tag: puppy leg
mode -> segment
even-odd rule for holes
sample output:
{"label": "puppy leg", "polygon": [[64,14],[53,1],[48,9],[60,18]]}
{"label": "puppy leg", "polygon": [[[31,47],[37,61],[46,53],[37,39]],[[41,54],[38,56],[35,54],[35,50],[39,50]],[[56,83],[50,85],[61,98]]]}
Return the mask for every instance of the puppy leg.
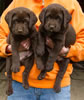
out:
{"label": "puppy leg", "polygon": [[57,93],[61,91],[61,86],[60,88],[61,82],[61,81],[66,71],[68,65],[70,61],[71,60],[67,58],[63,58],[63,60],[59,61],[57,61],[58,64],[60,69],[59,70],[58,74],[57,75],[54,87],[55,92],[57,92]]}
{"label": "puppy leg", "polygon": [[24,59],[24,63],[25,69],[23,73],[23,87],[26,89],[30,88],[29,87],[28,81],[29,73],[34,63],[34,55],[31,56],[26,59]]}
{"label": "puppy leg", "polygon": [[35,55],[35,56],[37,67],[39,70],[43,70],[44,68],[44,66],[41,56]]}
{"label": "puppy leg", "polygon": [[49,54],[47,50],[45,50],[45,54],[41,57],[41,61],[43,65],[43,69],[41,69],[41,71],[38,77],[39,81],[40,80],[44,79],[47,71],[46,70],[46,64],[48,57]]}
{"label": "puppy leg", "polygon": [[44,79],[47,71],[46,70],[46,63],[48,58],[48,54],[47,50],[45,54],[42,58],[43,66],[44,66],[39,75],[38,78],[40,80]]}
{"label": "puppy leg", "polygon": [[43,37],[42,38],[40,31],[38,34],[37,42],[37,46],[36,51],[37,55],[42,56],[43,56],[43,55],[45,52],[45,41]]}
{"label": "puppy leg", "polygon": [[60,44],[58,40],[55,44],[54,48],[50,50],[48,48],[49,54],[48,59],[46,65],[46,71],[48,71],[48,72],[52,70],[54,65],[55,60],[56,62],[57,57],[63,46],[63,43],[60,42]]}
{"label": "puppy leg", "polygon": [[38,77],[38,80],[40,80],[44,79],[46,74],[46,70],[45,69],[41,71]]}
{"label": "puppy leg", "polygon": [[11,64],[12,60],[12,56],[10,56],[6,58],[6,66],[7,78],[7,88],[6,93],[7,95],[11,95],[13,93],[12,84],[12,75],[11,66],[12,62]]}
{"label": "puppy leg", "polygon": [[12,51],[12,68],[11,66],[12,72],[19,72],[20,68],[19,70],[20,66],[20,61],[18,49],[20,43],[18,41],[16,44],[16,42],[12,36],[11,35],[12,38],[11,39]]}

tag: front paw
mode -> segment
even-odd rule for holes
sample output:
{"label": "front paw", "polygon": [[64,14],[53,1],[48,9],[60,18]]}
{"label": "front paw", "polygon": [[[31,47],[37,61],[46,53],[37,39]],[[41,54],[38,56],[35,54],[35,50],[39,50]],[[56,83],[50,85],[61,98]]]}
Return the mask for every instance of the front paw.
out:
{"label": "front paw", "polygon": [[46,64],[46,71],[49,72],[53,69],[53,65],[49,64]]}
{"label": "front paw", "polygon": [[44,70],[45,67],[44,66],[42,62],[41,61],[37,61],[36,64],[37,64],[37,68],[40,70]]}
{"label": "front paw", "polygon": [[6,90],[6,94],[9,96],[13,94],[13,89],[10,88]]}
{"label": "front paw", "polygon": [[20,71],[20,67],[19,69],[20,65],[12,65],[11,69],[13,73],[14,72],[15,73]]}
{"label": "front paw", "polygon": [[29,86],[28,82],[23,82],[23,86],[26,90],[27,88],[28,90]]}
{"label": "front paw", "polygon": [[45,78],[46,72],[45,74],[41,74],[38,76],[38,80],[41,80]]}
{"label": "front paw", "polygon": [[40,70],[44,70],[45,66],[44,68],[44,65],[37,65],[37,68]]}
{"label": "front paw", "polygon": [[57,93],[61,92],[61,87],[57,85],[54,86],[54,91]]}

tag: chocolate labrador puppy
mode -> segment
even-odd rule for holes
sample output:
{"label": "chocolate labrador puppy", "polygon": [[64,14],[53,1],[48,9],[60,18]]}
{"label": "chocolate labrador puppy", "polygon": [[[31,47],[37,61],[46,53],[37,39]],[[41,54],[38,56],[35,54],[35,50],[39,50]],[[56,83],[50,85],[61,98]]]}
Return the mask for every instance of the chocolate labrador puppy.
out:
{"label": "chocolate labrador puppy", "polygon": [[[23,73],[23,87],[27,89],[29,88],[28,79],[29,73],[33,65],[34,61],[34,55],[35,45],[37,44],[35,44],[37,32],[35,28],[35,23],[37,22],[37,18],[35,14],[33,12],[26,8],[22,7],[17,7],[19,8],[16,8],[10,11],[6,14],[5,19],[9,27],[10,31],[10,33],[7,40],[8,44],[11,44],[12,48],[12,55],[7,57],[6,63],[6,67],[8,82],[7,94],[10,95],[13,93],[12,84],[12,72],[19,72],[20,68],[20,65],[24,65],[25,67],[25,69]],[[21,45],[24,44],[24,40],[26,43],[29,47],[30,48],[25,48],[25,47]]]}
{"label": "chocolate labrador puppy", "polygon": [[[62,79],[67,68],[68,64],[70,61],[70,59],[63,56],[59,55],[60,52],[63,47],[63,46],[68,47],[69,47],[75,43],[76,39],[76,35],[75,31],[69,22],[71,21],[71,16],[67,10],[62,6],[58,4],[52,4],[43,9],[41,13],[40,14],[39,18],[41,22],[41,24],[39,28],[38,44],[37,49],[37,66],[39,70],[40,68],[41,72],[38,78],[39,79],[43,79],[45,76],[46,72],[48,72],[52,70],[53,68],[54,62],[57,62],[59,66],[60,69],[57,75],[54,87],[54,89],[56,92],[60,92],[61,90],[60,86],[61,82]],[[46,45],[46,41],[49,39],[51,39],[53,43],[52,42],[53,46],[49,47],[50,46]],[[61,58],[59,59],[58,60],[58,55]]]}

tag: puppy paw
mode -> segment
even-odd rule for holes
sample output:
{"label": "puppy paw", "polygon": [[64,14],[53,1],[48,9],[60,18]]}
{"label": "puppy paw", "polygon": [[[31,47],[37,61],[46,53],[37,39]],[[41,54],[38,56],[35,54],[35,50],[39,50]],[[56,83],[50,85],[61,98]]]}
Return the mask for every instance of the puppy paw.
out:
{"label": "puppy paw", "polygon": [[16,66],[12,66],[11,68],[12,72],[14,72],[15,73],[20,71],[20,68]]}
{"label": "puppy paw", "polygon": [[53,66],[48,64],[46,66],[46,71],[49,72],[53,69]]}
{"label": "puppy paw", "polygon": [[46,71],[49,72],[53,69],[53,67],[50,67],[46,68]]}
{"label": "puppy paw", "polygon": [[29,86],[28,82],[24,82],[26,83],[23,83],[23,87],[26,89],[30,88],[29,87]]}
{"label": "puppy paw", "polygon": [[6,94],[9,96],[13,94],[13,89],[8,89],[7,91],[6,89]]}
{"label": "puppy paw", "polygon": [[41,80],[45,78],[46,72],[45,74],[41,74],[38,76],[38,80]]}
{"label": "puppy paw", "polygon": [[40,70],[44,70],[44,66],[38,66],[36,67]]}
{"label": "puppy paw", "polygon": [[36,64],[37,64],[37,68],[40,70],[44,70],[45,67],[41,61],[37,61]]}
{"label": "puppy paw", "polygon": [[54,87],[54,91],[57,93],[61,92],[61,87],[56,85]]}

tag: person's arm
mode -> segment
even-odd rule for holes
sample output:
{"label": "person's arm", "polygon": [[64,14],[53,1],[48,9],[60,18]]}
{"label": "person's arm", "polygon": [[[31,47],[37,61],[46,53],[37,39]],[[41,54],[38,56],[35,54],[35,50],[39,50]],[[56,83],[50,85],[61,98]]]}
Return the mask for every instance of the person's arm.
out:
{"label": "person's arm", "polygon": [[72,45],[68,54],[68,57],[74,56],[71,58],[73,61],[80,61],[84,60],[84,15],[82,11],[80,6],[76,0],[73,0],[74,6],[74,8],[72,14],[72,19],[71,23],[73,27],[74,27],[77,34],[76,41],[74,45],[73,46]]}
{"label": "person's arm", "polygon": [[7,39],[7,37],[9,33],[9,29],[7,24],[5,20],[5,16],[9,10],[13,9],[15,5],[15,0],[9,5],[9,6],[3,13],[1,17],[0,26],[0,56],[3,56],[4,57],[8,55],[8,52],[7,54],[6,49],[8,45],[6,41]]}

